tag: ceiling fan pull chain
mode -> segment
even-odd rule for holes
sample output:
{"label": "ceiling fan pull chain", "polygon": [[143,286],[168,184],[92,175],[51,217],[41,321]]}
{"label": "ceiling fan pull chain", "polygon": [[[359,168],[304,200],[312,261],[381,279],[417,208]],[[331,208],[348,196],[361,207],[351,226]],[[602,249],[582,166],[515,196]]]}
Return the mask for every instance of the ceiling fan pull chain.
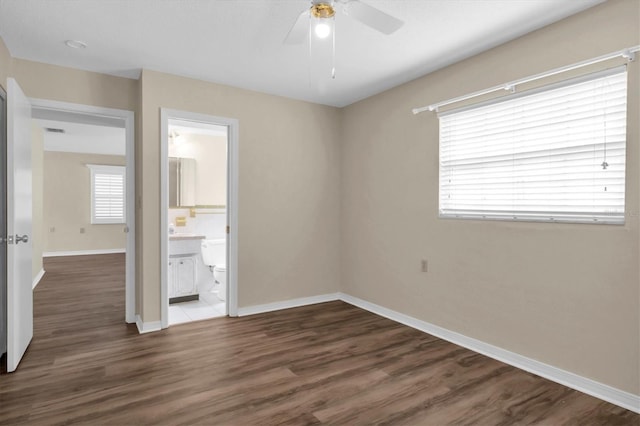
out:
{"label": "ceiling fan pull chain", "polygon": [[312,27],[312,18],[311,14],[309,14],[308,31],[308,75],[309,87],[312,87]]}

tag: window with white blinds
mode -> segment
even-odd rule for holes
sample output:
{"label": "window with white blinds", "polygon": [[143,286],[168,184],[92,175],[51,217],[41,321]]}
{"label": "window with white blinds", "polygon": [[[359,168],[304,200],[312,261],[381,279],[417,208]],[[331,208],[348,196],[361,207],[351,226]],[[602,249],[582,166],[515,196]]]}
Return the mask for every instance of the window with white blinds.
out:
{"label": "window with white blinds", "polygon": [[625,166],[627,75],[625,66],[535,90],[508,96],[497,100],[440,114],[440,168],[439,207],[440,217],[623,224],[625,207]]}
{"label": "window with white blinds", "polygon": [[116,224],[125,223],[125,167],[121,166],[89,165],[91,173],[91,224]]}

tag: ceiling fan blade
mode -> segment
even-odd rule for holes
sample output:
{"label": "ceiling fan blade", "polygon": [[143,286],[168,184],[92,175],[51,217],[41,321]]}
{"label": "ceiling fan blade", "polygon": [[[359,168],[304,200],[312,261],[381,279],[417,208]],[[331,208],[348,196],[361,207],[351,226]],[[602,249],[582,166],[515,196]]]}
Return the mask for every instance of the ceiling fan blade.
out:
{"label": "ceiling fan blade", "polygon": [[301,13],[285,38],[284,41],[285,44],[298,44],[303,42],[308,35],[309,29],[309,24],[310,14],[309,10],[306,10]]}
{"label": "ceiling fan blade", "polygon": [[357,0],[349,0],[345,7],[345,11],[347,15],[355,19],[372,28],[385,34],[391,34],[400,28],[404,23],[404,22],[378,9]]}

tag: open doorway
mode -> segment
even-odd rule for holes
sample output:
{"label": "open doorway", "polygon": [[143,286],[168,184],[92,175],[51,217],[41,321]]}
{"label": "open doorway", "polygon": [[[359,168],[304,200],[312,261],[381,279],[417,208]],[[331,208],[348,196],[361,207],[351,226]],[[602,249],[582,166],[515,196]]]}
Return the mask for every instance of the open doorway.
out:
{"label": "open doorway", "polygon": [[169,234],[168,292],[169,302],[169,325],[223,316],[227,316],[226,245],[227,164],[228,130],[225,126],[169,119],[168,168]]}
{"label": "open doorway", "polygon": [[161,189],[161,268],[162,272],[161,291],[162,308],[161,313],[163,328],[180,323],[229,315],[237,316],[237,120],[164,109],[161,113],[162,138],[161,145]]}
{"label": "open doorway", "polygon": [[[91,263],[86,256],[105,258],[111,270],[118,269],[122,271],[124,320],[128,323],[135,323],[135,299],[134,282],[135,236],[133,112],[33,99],[33,130],[34,146],[41,157],[42,189],[39,201],[42,207],[42,216],[37,224],[41,230],[41,249],[45,265],[64,270],[79,262],[85,267]],[[117,263],[118,268],[113,268],[113,262]]]}

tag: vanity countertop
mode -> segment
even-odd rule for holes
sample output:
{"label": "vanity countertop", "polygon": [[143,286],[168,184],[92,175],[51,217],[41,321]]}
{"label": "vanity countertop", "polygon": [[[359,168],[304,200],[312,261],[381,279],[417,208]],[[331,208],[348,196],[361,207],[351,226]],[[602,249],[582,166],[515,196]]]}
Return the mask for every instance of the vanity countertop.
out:
{"label": "vanity countertop", "polygon": [[186,233],[176,233],[172,234],[169,234],[169,240],[193,240],[206,239],[205,235],[194,234]]}

